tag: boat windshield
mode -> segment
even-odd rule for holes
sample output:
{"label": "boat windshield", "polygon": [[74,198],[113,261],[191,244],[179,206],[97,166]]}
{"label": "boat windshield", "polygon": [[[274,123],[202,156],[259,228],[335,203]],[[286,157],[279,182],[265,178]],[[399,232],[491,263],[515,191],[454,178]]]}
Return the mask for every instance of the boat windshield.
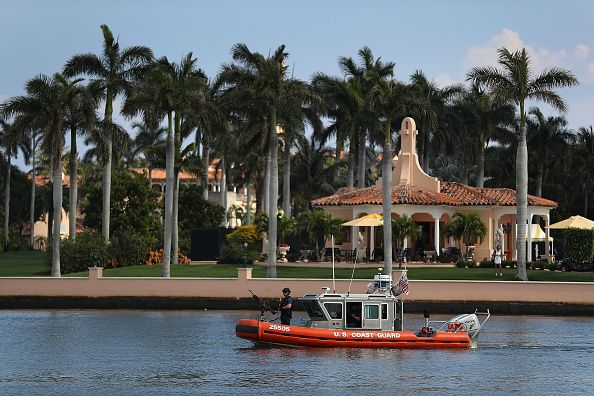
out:
{"label": "boat windshield", "polygon": [[303,304],[311,320],[321,320],[325,319],[325,317],[317,301],[303,301]]}

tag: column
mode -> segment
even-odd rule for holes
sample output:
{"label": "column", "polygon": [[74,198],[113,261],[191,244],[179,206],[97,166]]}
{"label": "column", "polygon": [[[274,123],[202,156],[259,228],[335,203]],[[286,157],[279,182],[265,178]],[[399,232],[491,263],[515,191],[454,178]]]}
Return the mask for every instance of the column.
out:
{"label": "column", "polygon": [[375,227],[371,226],[373,227],[370,227],[370,250],[369,255],[370,261],[373,260],[374,256],[374,247],[375,231]]}
{"label": "column", "polygon": [[545,217],[544,215],[545,223],[545,251],[544,253],[549,263],[553,261],[551,255],[549,242],[550,236],[549,223],[550,225],[549,217],[548,213]]}
{"label": "column", "polygon": [[[499,217],[496,213],[494,216],[493,240],[497,236],[497,232],[499,227]],[[506,238],[503,238],[502,242],[501,240],[501,251],[504,252],[505,252],[504,243],[504,239]],[[493,246],[494,249],[498,248],[496,247],[498,246]]]}
{"label": "column", "polygon": [[527,221],[528,221],[526,233],[527,233],[527,262],[531,262],[532,260],[532,233],[531,233],[533,214],[529,213],[527,217],[528,217]]}
{"label": "column", "polygon": [[512,216],[512,222],[511,224],[512,228],[510,232],[511,232],[512,240],[512,246],[510,246],[512,251],[512,260],[517,260],[518,258],[518,240],[517,242],[518,236],[518,216],[516,215],[517,216]]}
{"label": "column", "polygon": [[441,254],[440,245],[440,216],[437,216],[434,220],[434,243],[436,254],[439,255]]}

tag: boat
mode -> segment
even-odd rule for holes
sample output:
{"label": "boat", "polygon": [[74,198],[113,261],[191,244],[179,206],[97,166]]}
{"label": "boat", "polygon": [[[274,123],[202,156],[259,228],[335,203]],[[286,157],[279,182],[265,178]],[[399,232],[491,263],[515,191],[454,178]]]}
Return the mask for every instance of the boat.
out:
{"label": "boat", "polygon": [[258,345],[327,348],[345,347],[350,348],[423,349],[460,349],[477,348],[478,338],[481,329],[490,316],[490,311],[458,315],[446,321],[431,321],[429,312],[424,312],[425,322],[423,327],[417,332],[403,330],[404,303],[398,296],[402,294],[401,286],[392,287],[391,275],[383,275],[379,272],[365,294],[339,293],[330,292],[329,288],[323,288],[320,294],[307,294],[298,299],[303,305],[309,317],[303,325],[284,325],[265,318],[268,312],[275,314],[269,303],[252,294],[260,304],[260,317],[256,319],[240,319],[236,326],[236,336],[254,343]]}

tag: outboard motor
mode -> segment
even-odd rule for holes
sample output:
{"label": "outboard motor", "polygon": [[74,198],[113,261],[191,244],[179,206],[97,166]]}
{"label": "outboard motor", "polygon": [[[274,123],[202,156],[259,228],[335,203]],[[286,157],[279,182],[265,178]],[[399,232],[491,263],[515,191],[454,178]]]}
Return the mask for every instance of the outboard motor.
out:
{"label": "outboard motor", "polygon": [[[452,318],[447,321],[447,327],[448,331],[452,332],[456,332],[462,330],[467,332],[471,340],[471,347],[476,348],[480,331],[485,322],[489,319],[490,315],[489,309],[484,313],[480,313],[476,311],[472,314],[462,314]],[[485,315],[486,317],[482,322],[479,320],[478,315]]]}

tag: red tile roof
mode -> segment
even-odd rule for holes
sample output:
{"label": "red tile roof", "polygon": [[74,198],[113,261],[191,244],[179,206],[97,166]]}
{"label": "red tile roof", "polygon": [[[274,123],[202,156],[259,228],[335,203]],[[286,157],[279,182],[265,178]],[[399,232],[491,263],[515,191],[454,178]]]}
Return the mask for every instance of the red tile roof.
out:
{"label": "red tile roof", "polygon": [[[441,182],[441,192],[437,193],[413,185],[398,185],[392,187],[392,205],[399,205],[405,204],[420,205],[472,206],[488,206],[492,205],[505,206],[516,206],[516,190],[505,188],[477,188],[458,183],[446,182]],[[317,206],[359,205],[361,204],[382,205],[382,200],[381,190],[376,186],[364,188],[344,188],[329,196],[313,200],[312,205]],[[529,195],[528,200],[528,206],[557,207],[557,202]]]}

